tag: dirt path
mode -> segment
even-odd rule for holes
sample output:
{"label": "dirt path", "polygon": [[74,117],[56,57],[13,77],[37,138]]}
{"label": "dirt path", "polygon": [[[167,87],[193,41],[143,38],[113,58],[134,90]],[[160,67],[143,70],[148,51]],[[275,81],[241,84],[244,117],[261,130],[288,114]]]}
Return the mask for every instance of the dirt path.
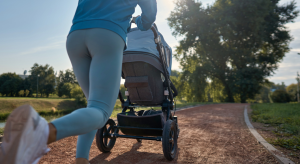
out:
{"label": "dirt path", "polygon": [[[115,163],[130,164],[134,163],[139,164],[166,163],[256,163],[277,163],[274,157],[258,144],[255,139],[249,131],[244,121],[243,114],[245,104],[219,104],[217,105],[211,105],[203,106],[177,112],[179,122],[180,134],[178,141],[178,156],[175,161],[170,162],[165,159],[163,155],[161,142],[157,141],[143,141],[140,143],[133,139],[118,139],[111,153],[103,154],[98,150],[94,139],[90,154],[90,164],[106,163],[117,164]],[[70,137],[50,145],[51,151],[41,159],[40,164],[55,163],[74,163],[76,148],[76,137]]]}

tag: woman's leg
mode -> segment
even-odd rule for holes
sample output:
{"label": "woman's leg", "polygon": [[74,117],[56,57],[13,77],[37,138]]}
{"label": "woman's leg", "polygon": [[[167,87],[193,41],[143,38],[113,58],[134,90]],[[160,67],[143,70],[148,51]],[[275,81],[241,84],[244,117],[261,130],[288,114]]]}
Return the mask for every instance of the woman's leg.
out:
{"label": "woman's leg", "polygon": [[[68,36],[67,43],[67,49],[69,57],[73,67],[74,72],[79,84],[81,87],[88,101],[89,95],[89,74],[91,61],[92,59],[85,42],[86,35],[86,30],[82,30],[80,31],[76,31],[70,35]],[[91,132],[84,134],[78,136],[77,143],[76,159],[76,163],[88,163],[88,159],[84,158],[89,156],[90,148],[94,138],[96,131],[96,130],[91,131]],[[82,158],[84,159],[79,159]]]}
{"label": "woman's leg", "polygon": [[[57,128],[57,140],[70,136],[84,134],[78,138],[77,151],[76,158],[84,158],[88,159],[89,150],[95,135],[96,129],[102,128],[111,114],[116,100],[120,84],[122,60],[122,55],[125,44],[121,37],[113,32],[103,29],[90,29],[86,30],[81,30],[71,33],[68,38],[67,47],[69,56],[77,79],[88,99],[88,104],[87,108],[79,109],[68,115],[51,122]],[[83,48],[82,43],[78,43],[82,38],[87,48]],[[87,61],[91,58],[89,72],[86,68],[89,66]],[[89,92],[85,91],[85,88],[89,88]],[[76,33],[78,33],[83,33],[80,35]],[[89,76],[89,81],[87,80]]]}

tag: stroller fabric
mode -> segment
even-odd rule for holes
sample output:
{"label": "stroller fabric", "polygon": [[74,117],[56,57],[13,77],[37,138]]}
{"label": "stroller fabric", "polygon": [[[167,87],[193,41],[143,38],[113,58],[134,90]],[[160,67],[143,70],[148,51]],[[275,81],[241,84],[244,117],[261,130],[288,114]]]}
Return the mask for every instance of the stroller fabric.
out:
{"label": "stroller fabric", "polygon": [[[159,59],[160,57],[158,50],[156,49],[156,45],[154,39],[154,35],[151,29],[146,31],[141,31],[137,28],[132,28],[130,32],[127,35],[127,43],[128,43],[126,51],[124,52],[125,56],[127,54],[141,54],[154,58]],[[166,59],[167,63],[167,68],[169,75],[171,74],[172,58],[172,50],[170,46],[165,42],[163,35],[160,32],[159,34],[165,50]],[[147,62],[152,65],[158,69],[159,69],[158,66],[153,64],[154,62],[148,60],[154,60],[152,59],[148,59],[146,56],[144,62]]]}

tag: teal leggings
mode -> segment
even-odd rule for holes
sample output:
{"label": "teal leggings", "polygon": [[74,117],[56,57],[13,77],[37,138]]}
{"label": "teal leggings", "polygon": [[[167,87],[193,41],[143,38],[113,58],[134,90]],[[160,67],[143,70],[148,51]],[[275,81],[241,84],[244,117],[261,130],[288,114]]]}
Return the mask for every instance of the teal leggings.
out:
{"label": "teal leggings", "polygon": [[109,30],[98,28],[94,28],[92,29],[78,30],[73,32],[68,36],[66,45],[68,54],[72,64],[75,75],[88,101],[86,108],[77,109],[70,114],[55,120],[51,123],[57,128],[57,140],[71,136],[78,135],[76,158],[84,158],[89,159],[89,151],[97,130],[98,129],[102,128],[109,118],[113,110],[119,90],[120,84],[123,51],[125,44],[122,38],[117,34]]}

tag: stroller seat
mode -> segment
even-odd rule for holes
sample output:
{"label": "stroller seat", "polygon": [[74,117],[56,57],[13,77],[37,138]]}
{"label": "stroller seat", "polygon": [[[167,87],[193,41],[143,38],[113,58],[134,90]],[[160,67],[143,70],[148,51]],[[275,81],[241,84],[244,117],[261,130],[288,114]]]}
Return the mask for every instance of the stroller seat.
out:
{"label": "stroller seat", "polygon": [[[136,28],[133,28],[129,34],[128,32],[128,46],[123,56],[122,75],[125,80],[125,86],[129,94],[130,101],[139,105],[150,106],[161,105],[164,99],[164,91],[165,89],[163,83],[166,78],[165,78],[163,74],[164,70],[163,66],[160,60],[160,55],[156,48],[156,45],[153,33],[151,30],[145,31],[140,31]],[[164,40],[162,35],[159,33],[161,40],[163,44],[165,61],[167,62],[166,68],[168,71],[168,75],[170,75],[171,71],[172,56],[171,49],[168,45]]]}

